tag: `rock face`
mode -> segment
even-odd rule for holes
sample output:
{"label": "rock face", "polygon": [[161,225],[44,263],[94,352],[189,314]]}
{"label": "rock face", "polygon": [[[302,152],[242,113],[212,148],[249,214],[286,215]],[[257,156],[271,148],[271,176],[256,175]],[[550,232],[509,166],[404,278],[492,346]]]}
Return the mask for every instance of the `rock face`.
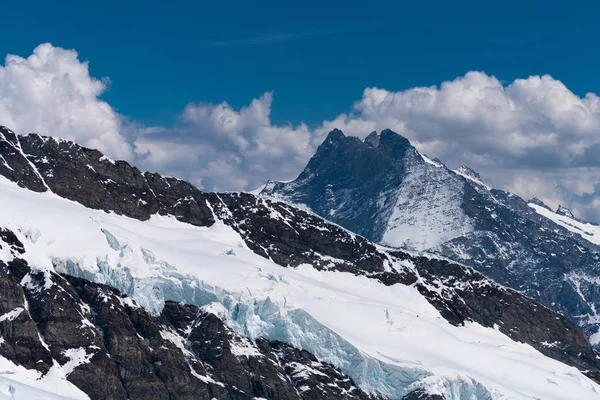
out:
{"label": "rock face", "polygon": [[558,215],[562,215],[572,219],[580,221],[579,219],[575,217],[571,210],[561,205],[559,205],[556,211],[556,212]]}
{"label": "rock face", "polygon": [[[431,160],[420,154],[401,136],[387,130],[378,135],[372,133],[365,141],[345,136],[339,131],[332,132],[296,180],[287,183],[269,182],[261,195],[308,206],[315,213],[363,236],[372,241],[390,246],[437,253],[472,267],[503,285],[513,288],[570,317],[590,336],[599,331],[600,292],[594,278],[600,274],[600,247],[537,213],[521,197],[485,186],[477,173],[464,166],[452,171],[436,160]],[[569,210],[561,208],[559,214],[572,215]],[[536,199],[533,204],[546,206]]]}
{"label": "rock face", "polygon": [[[376,279],[387,285],[413,285],[451,324],[460,325],[467,321],[475,321],[486,327],[494,327],[515,340],[529,344],[544,354],[582,370],[593,379],[600,380],[600,363],[586,339],[569,319],[510,289],[504,288],[469,268],[448,261],[415,255],[399,250],[387,250],[312,213],[275,200],[241,193],[204,193],[184,181],[141,172],[124,162],[113,162],[95,150],[37,135],[15,136],[5,128],[0,139],[4,150],[14,156],[13,164],[28,166],[30,172],[24,173],[7,161],[0,173],[27,189],[52,192],[90,208],[105,210],[144,220],[154,213],[169,214],[184,222],[200,226],[210,226],[218,220],[230,226],[240,234],[249,248],[283,266],[295,267],[308,262],[318,269],[343,271]],[[101,398],[119,398],[124,394],[131,397],[180,398],[206,393],[207,398],[241,399],[254,397],[275,398],[366,398],[349,379],[329,365],[320,362],[309,354],[284,343],[259,340],[254,343],[234,333],[214,315],[180,303],[168,303],[160,317],[153,317],[111,289],[72,277],[40,274],[18,260],[19,245],[9,231],[3,231],[1,246],[9,246],[15,260],[6,266],[5,286],[15,294],[2,312],[6,313],[19,307],[25,309],[22,292],[26,293],[31,324],[23,323],[11,345],[0,347],[2,351],[14,350],[4,356],[17,360],[22,340],[40,344],[27,347],[34,355],[22,356],[23,363],[31,359],[42,360],[36,368],[47,370],[53,358],[62,364],[70,359],[75,344],[91,354],[91,363],[81,363],[68,378],[85,391]],[[363,183],[386,181],[389,195],[394,194],[394,185],[408,181],[395,176],[385,177],[386,161],[406,170],[435,168],[438,182],[467,187],[465,177],[450,174],[440,162],[423,159],[405,140],[390,132],[370,138],[368,145],[353,138],[339,155],[366,148],[385,153],[370,157],[356,157],[356,162],[367,162],[374,170],[364,174]],[[353,197],[363,191],[357,184],[352,200],[355,205],[334,203],[344,218],[353,219],[357,225],[379,204],[396,205],[392,197],[365,206]],[[317,201],[337,200],[336,193],[344,190],[340,186],[320,196],[316,188],[311,196]],[[325,150],[347,140],[339,131],[329,135]],[[421,390],[408,394],[407,399],[440,399]],[[87,368],[97,363],[100,378],[88,377]],[[449,190],[439,195],[455,202],[457,193]],[[315,162],[305,177],[322,174]],[[475,194],[486,190],[483,184],[469,186]],[[393,150],[398,145],[405,157],[398,157]],[[333,165],[328,167],[343,173],[345,168]],[[436,192],[435,188],[425,188],[425,194]],[[370,232],[387,232],[375,226]],[[465,217],[472,212],[459,207]],[[414,205],[418,197],[405,200]],[[418,187],[418,180],[413,180],[410,187]],[[516,205],[529,209],[524,202]],[[403,268],[391,268],[392,263]]]}
{"label": "rock face", "polygon": [[444,400],[444,397],[440,395],[434,394],[430,394],[424,391],[420,390],[416,390],[403,398],[403,400]]}
{"label": "rock face", "polygon": [[[263,191],[263,194],[282,198],[293,203],[306,205],[317,214],[373,241],[393,245],[397,242],[408,242],[412,248],[421,250],[440,240],[449,240],[473,229],[461,207],[463,179],[457,176],[446,174],[442,164],[431,160],[425,161],[406,139],[389,130],[385,130],[369,140],[362,141],[355,137],[345,137],[341,131],[332,131],[304,170],[295,181],[287,183],[270,182]],[[421,184],[426,177],[431,180],[428,185]],[[408,225],[415,229],[406,229]]]}
{"label": "rock face", "polygon": [[[386,219],[390,215],[379,215],[377,211],[381,209],[392,210],[394,199],[392,193],[396,191],[402,181],[406,167],[404,160],[408,153],[413,150],[407,140],[386,130],[375,139],[364,142],[354,137],[345,137],[341,131],[335,129],[328,136],[308,165],[295,182],[303,190],[298,190],[290,200],[307,205],[317,214],[329,219],[366,238],[379,239],[383,237]],[[270,193],[278,193],[287,185],[283,184],[276,184],[264,190]],[[375,192],[380,193],[379,197],[373,201],[361,202],[355,200],[368,198]],[[397,173],[392,175],[385,171],[392,167]]]}
{"label": "rock face", "polygon": [[[0,333],[3,339],[0,354],[20,365],[46,373],[55,362],[67,371],[69,380],[93,399],[251,399],[256,397],[270,399],[373,399],[355,386],[351,379],[329,364],[320,362],[311,354],[283,343],[260,339],[256,343],[233,332],[215,315],[192,306],[168,302],[160,316],[154,317],[112,288],[77,278],[38,271],[30,268],[24,260],[16,259],[7,263],[0,261],[0,286],[2,293],[0,304]],[[2,246],[10,245],[18,255],[19,245],[11,231],[3,230]]]}
{"label": "rock face", "polygon": [[[156,213],[173,215],[199,226],[211,225],[214,221],[206,202],[206,195],[187,182],[172,178],[164,178],[156,174],[142,173],[136,168],[123,161],[112,161],[97,150],[86,149],[66,141],[61,141],[32,134],[18,139],[19,149],[27,155],[26,159],[35,172],[14,176],[15,180],[25,187],[34,190],[43,190],[47,187],[59,196],[82,203],[90,208],[108,210],[139,219],[148,219],[151,215]],[[43,182],[39,184],[40,176]]]}

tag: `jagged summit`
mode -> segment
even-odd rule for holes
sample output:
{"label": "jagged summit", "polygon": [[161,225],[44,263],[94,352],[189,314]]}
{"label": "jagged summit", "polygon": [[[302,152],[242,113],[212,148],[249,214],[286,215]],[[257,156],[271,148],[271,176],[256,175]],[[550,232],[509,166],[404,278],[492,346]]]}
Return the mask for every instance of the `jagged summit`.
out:
{"label": "jagged summit", "polygon": [[1,125],[0,126],[0,135],[13,145],[17,145],[17,138],[15,133],[11,130],[5,126]]}
{"label": "jagged summit", "polygon": [[463,165],[453,171],[455,173],[470,181],[478,190],[483,191],[488,191],[492,189],[492,188],[484,183],[481,178],[480,174],[475,171],[467,166]]}
{"label": "jagged summit", "polygon": [[297,194],[291,201],[308,205],[320,215],[325,215],[335,222],[344,221],[346,228],[366,237],[380,237],[383,233],[384,223],[374,225],[370,220],[377,217],[377,210],[381,203],[391,207],[394,200],[393,196],[382,197],[379,201],[361,202],[382,187],[393,192],[401,182],[405,174],[406,160],[410,159],[412,163],[421,164],[425,162],[408,140],[390,130],[384,130],[379,134],[372,132],[364,141],[352,136],[344,136],[340,130],[333,130],[311,159],[306,167],[294,181],[286,183],[270,183],[263,189],[262,194],[280,194],[293,192]]}
{"label": "jagged summit", "polygon": [[358,140],[358,138],[353,136],[347,136],[339,129],[335,128],[329,132],[326,138],[321,146],[332,144],[349,143],[360,142],[367,145],[372,148],[377,148],[384,143],[387,148],[398,146],[410,146],[410,142],[406,138],[390,129],[385,129],[378,133],[377,131],[373,131],[363,140]]}
{"label": "jagged summit", "polygon": [[529,203],[537,205],[546,209],[546,210],[553,211],[551,208],[540,199],[536,197],[535,197],[531,199],[527,202]]}
{"label": "jagged summit", "polygon": [[380,132],[380,147],[386,147],[394,151],[397,148],[403,148],[408,146],[412,147],[412,145],[408,139],[401,135],[395,132],[390,129],[386,129]]}
{"label": "jagged summit", "polygon": [[378,147],[380,139],[380,138],[379,134],[375,131],[373,131],[365,138],[364,142],[375,148]]}
{"label": "jagged summit", "polygon": [[455,172],[459,173],[464,176],[471,178],[474,180],[481,181],[481,177],[480,174],[465,165],[461,165],[460,167],[455,170]]}
{"label": "jagged summit", "polygon": [[577,219],[570,209],[561,205],[559,205],[556,211],[556,214],[562,215],[568,217],[568,218]]}
{"label": "jagged summit", "polygon": [[[397,246],[410,240],[410,247],[416,249],[426,248],[439,237],[450,239],[469,228],[460,205],[460,186],[464,185],[463,180],[451,173],[441,162],[431,160],[418,152],[407,139],[388,128],[380,132],[371,132],[363,142],[351,136],[331,144],[326,139],[326,145],[322,145],[296,180],[286,183],[272,183],[266,186],[261,194],[280,196],[290,201],[307,205],[318,214],[368,238],[388,245]],[[432,231],[430,221],[421,222],[417,233],[403,229],[404,221],[413,221],[423,213],[432,216],[439,224]],[[440,182],[420,188],[420,181],[425,174]],[[435,199],[433,207],[412,195],[412,191],[419,191],[430,200]]]}
{"label": "jagged summit", "polygon": [[342,131],[336,128],[334,129],[328,133],[326,140],[327,141],[332,141],[336,140],[343,139],[346,137]]}

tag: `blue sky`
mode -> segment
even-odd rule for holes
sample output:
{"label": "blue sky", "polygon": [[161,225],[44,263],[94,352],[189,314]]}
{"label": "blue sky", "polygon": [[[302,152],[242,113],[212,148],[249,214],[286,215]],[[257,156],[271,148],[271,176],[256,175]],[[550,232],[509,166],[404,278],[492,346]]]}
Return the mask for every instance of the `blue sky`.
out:
{"label": "blue sky", "polygon": [[560,5],[556,2],[524,1],[487,4],[481,1],[453,2],[439,1],[387,2],[319,1],[285,2],[112,1],[94,2],[68,1],[52,2],[32,0],[27,2],[5,1],[2,6],[5,17],[0,25],[0,52],[27,56],[39,43],[50,42],[56,46],[77,49],[82,60],[89,60],[92,76],[111,78],[111,87],[102,97],[120,112],[149,125],[169,123],[188,102],[228,102],[237,108],[266,91],[273,91],[275,98],[271,117],[275,123],[293,122],[315,124],[348,110],[366,87],[374,86],[397,90],[424,85],[436,85],[472,70],[481,70],[506,81],[535,74],[549,74],[565,83],[575,94],[600,93],[599,54],[597,47],[599,4],[592,2],[577,7]]}
{"label": "blue sky", "polygon": [[252,190],[269,179],[288,180],[297,176],[331,128],[342,128],[346,134],[364,137],[371,131],[390,128],[407,137],[421,152],[444,161],[451,169],[466,164],[479,172],[488,183],[528,198],[537,196],[555,208],[559,203],[571,207],[576,214],[600,222],[600,88],[598,38],[600,30],[600,2],[506,1],[499,3],[477,1],[381,2],[324,1],[284,2],[210,2],[116,1],[92,2],[2,1],[0,31],[0,112],[0,122],[21,133],[34,132],[66,138],[99,149],[114,158],[123,158],[142,168],[184,178],[207,190]]}

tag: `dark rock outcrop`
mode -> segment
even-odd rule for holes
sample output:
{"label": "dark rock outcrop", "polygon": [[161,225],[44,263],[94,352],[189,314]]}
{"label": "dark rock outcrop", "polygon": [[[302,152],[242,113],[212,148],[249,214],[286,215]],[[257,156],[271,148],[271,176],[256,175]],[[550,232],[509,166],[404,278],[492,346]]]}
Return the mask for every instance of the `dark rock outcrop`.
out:
{"label": "dark rock outcrop", "polygon": [[187,182],[173,178],[164,178],[157,174],[142,173],[136,168],[123,161],[115,161],[111,160],[98,151],[82,147],[71,142],[32,134],[7,141],[8,130],[0,126],[0,155],[4,156],[5,165],[0,158],[0,174],[26,188],[36,191],[50,190],[60,196],[80,203],[89,208],[111,211],[134,218],[146,220],[153,214],[169,214],[198,226],[209,226],[213,224],[212,214],[206,202],[206,195]]}
{"label": "dark rock outcrop", "polygon": [[443,396],[436,394],[430,394],[425,391],[426,390],[418,389],[408,394],[401,399],[404,400],[445,400],[444,396]]}
{"label": "dark rock outcrop", "polygon": [[334,130],[328,136],[293,185],[273,182],[264,191],[274,194],[291,195],[286,197],[293,202],[308,205],[316,214],[329,219],[362,236],[371,239],[380,237],[383,225],[371,220],[378,217],[378,210],[392,207],[395,200],[392,196],[382,196],[376,201],[359,201],[367,199],[375,192],[395,190],[401,183],[405,172],[404,160],[406,152],[413,148],[406,139],[388,130],[370,136],[368,140],[362,141],[355,137],[346,137],[338,130]]}

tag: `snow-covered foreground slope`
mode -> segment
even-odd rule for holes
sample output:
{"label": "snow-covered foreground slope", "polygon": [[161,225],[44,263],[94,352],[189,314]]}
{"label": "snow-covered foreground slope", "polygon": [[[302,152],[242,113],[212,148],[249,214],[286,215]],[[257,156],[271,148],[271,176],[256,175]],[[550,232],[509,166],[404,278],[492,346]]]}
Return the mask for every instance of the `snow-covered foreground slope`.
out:
{"label": "snow-covered foreground slope", "polygon": [[3,357],[0,357],[0,399],[35,400],[42,400],[88,399],[88,396],[65,379],[65,371],[56,365],[46,376],[42,377],[38,371],[28,370],[23,367],[17,365]]}
{"label": "snow-covered foreground slope", "polygon": [[[211,227],[197,227],[179,222],[173,218],[155,216],[145,222],[89,209],[49,193],[36,193],[25,190],[0,177],[0,220],[2,225],[17,233],[26,247],[25,258],[31,266],[67,272],[116,287],[153,312],[159,312],[165,299],[204,306],[219,315],[238,331],[255,338],[261,336],[292,343],[339,367],[364,388],[398,399],[416,387],[434,388],[449,399],[600,399],[600,387],[574,368],[544,356],[530,346],[514,342],[497,330],[470,323],[463,327],[452,326],[414,287],[399,284],[387,286],[368,278],[340,272],[318,271],[307,264],[295,269],[283,268],[249,250],[240,236],[229,227],[218,221]],[[79,398],[75,392],[59,392],[70,398]],[[0,260],[11,256],[0,252]],[[8,375],[1,375],[2,385]]]}

